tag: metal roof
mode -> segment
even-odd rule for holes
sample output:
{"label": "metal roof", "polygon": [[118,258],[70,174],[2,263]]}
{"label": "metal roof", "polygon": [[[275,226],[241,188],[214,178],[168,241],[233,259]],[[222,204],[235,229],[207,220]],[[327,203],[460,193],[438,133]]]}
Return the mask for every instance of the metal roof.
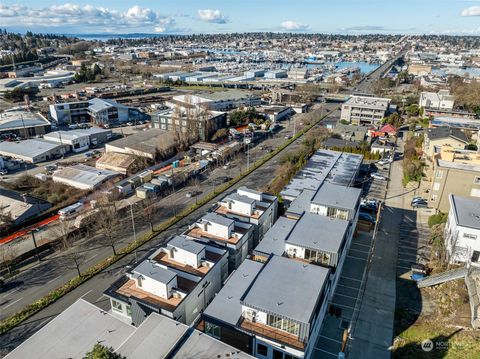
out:
{"label": "metal roof", "polygon": [[60,149],[62,145],[58,143],[54,143],[38,139],[30,139],[17,142],[10,142],[6,141],[0,142],[0,152],[4,155],[17,156],[15,155],[31,158],[37,157],[49,152],[53,150]]}
{"label": "metal roof", "polygon": [[291,233],[287,239],[287,243],[305,248],[332,253],[338,253],[342,244],[349,225],[349,221],[329,217],[310,213],[307,212],[303,214],[296,224]]}
{"label": "metal roof", "polygon": [[450,202],[455,215],[455,218],[458,225],[475,229],[480,229],[480,200],[470,199],[472,198],[467,198],[450,194]]}
{"label": "metal roof", "polygon": [[116,318],[99,308],[82,299],[79,299],[10,353],[5,357],[9,359],[17,359],[34,358],[41,359],[64,358],[84,358],[85,354],[92,349],[96,343],[101,343],[106,346],[115,348],[119,346],[135,331],[134,327]]}
{"label": "metal roof", "polygon": [[25,128],[40,126],[45,126],[50,125],[50,122],[40,115],[41,114],[25,111],[9,111],[0,114],[0,131],[2,131]]}
{"label": "metal roof", "polygon": [[277,314],[292,320],[303,323],[309,323],[315,310],[316,306],[325,284],[328,280],[330,270],[320,266],[309,264],[279,256],[273,256],[265,265],[242,300],[244,305],[269,313]]}
{"label": "metal roof", "polygon": [[151,260],[144,260],[136,267],[131,271],[137,274],[153,279],[161,283],[166,284],[173,280],[177,276],[175,272],[169,270],[162,267],[155,262]]}
{"label": "metal roof", "polygon": [[236,325],[242,313],[242,307],[240,303],[240,299],[251,284],[263,266],[262,263],[246,259],[231,275],[224,286],[216,296],[210,305],[205,309],[204,314],[207,316],[220,320],[233,326]]}
{"label": "metal roof", "polygon": [[203,221],[211,222],[217,224],[219,224],[225,226],[229,226],[235,223],[236,222],[232,219],[225,217],[222,216],[212,212],[208,212],[201,218],[200,222]]}
{"label": "metal roof", "polygon": [[95,168],[95,167],[88,166],[81,164],[76,165],[60,169],[55,171],[52,177],[55,182],[55,180],[62,181],[62,180],[72,183],[76,183],[80,185],[87,186],[93,188],[102,183],[110,178],[115,176],[119,174],[118,172]]}
{"label": "metal roof", "polygon": [[255,204],[256,202],[256,200],[244,195],[241,195],[237,193],[233,193],[224,197],[223,201],[233,200],[234,201],[249,204]]}

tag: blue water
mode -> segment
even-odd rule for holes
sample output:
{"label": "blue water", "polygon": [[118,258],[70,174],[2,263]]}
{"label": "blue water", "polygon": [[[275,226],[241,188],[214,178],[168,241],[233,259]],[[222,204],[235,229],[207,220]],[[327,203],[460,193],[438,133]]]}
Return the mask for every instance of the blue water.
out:
{"label": "blue water", "polygon": [[376,69],[381,65],[379,64],[373,64],[366,62],[357,62],[341,61],[343,62],[330,63],[326,63],[326,65],[330,65],[333,64],[339,69],[347,68],[352,67],[359,67],[362,74],[363,73],[369,73]]}
{"label": "blue water", "polygon": [[464,76],[468,74],[468,76],[473,77],[480,77],[480,68],[479,68],[468,67],[464,69],[460,68],[436,68],[432,69],[432,73],[436,75],[440,76],[451,75],[449,74],[455,75]]}

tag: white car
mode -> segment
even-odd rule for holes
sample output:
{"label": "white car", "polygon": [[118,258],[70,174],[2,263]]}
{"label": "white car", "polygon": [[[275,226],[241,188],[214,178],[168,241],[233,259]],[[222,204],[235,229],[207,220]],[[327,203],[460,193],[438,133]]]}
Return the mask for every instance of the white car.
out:
{"label": "white car", "polygon": [[386,181],[388,180],[388,177],[375,173],[373,173],[370,175],[372,179],[376,179]]}
{"label": "white car", "polygon": [[383,166],[388,165],[390,162],[387,160],[381,160],[377,162],[378,165]]}

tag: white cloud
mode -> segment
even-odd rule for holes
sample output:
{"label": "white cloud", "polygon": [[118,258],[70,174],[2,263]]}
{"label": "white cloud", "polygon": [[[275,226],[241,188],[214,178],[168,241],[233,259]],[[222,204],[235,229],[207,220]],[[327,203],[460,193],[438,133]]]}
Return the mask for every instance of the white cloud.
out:
{"label": "white cloud", "polygon": [[480,6],[472,6],[467,8],[462,11],[461,16],[467,17],[474,16],[480,16]]}
{"label": "white cloud", "polygon": [[198,12],[199,19],[206,22],[221,24],[224,24],[228,22],[228,19],[224,16],[222,14],[219,10],[203,9],[199,9]]}
{"label": "white cloud", "polygon": [[287,31],[305,31],[309,29],[309,25],[296,22],[291,20],[286,20],[288,21],[283,21],[281,25],[282,28]]}
{"label": "white cloud", "polygon": [[124,12],[113,9],[91,5],[80,5],[72,3],[63,4],[40,8],[15,5],[0,5],[0,22],[3,27],[22,25],[28,27],[46,28],[59,27],[70,27],[75,26],[86,32],[102,30],[103,31],[119,31],[131,29],[144,29],[148,28],[160,32],[169,32],[174,31],[175,20],[173,18],[160,15],[159,13],[149,8],[145,8],[135,5]]}

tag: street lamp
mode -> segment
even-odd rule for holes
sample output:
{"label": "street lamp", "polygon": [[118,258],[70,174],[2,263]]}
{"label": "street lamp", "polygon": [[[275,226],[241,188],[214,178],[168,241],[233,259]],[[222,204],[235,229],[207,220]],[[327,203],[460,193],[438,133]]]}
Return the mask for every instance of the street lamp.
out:
{"label": "street lamp", "polygon": [[[135,244],[137,240],[136,233],[135,223],[133,209],[133,203],[129,202],[127,202],[130,206],[130,210],[132,225],[134,242]],[[135,263],[139,262],[138,261],[137,250],[136,248],[134,252],[135,256]]]}
{"label": "street lamp", "polygon": [[38,249],[34,232],[37,230],[35,229],[34,228],[31,232],[32,238],[34,244],[36,257],[37,257],[38,262],[42,261],[41,260]]}

